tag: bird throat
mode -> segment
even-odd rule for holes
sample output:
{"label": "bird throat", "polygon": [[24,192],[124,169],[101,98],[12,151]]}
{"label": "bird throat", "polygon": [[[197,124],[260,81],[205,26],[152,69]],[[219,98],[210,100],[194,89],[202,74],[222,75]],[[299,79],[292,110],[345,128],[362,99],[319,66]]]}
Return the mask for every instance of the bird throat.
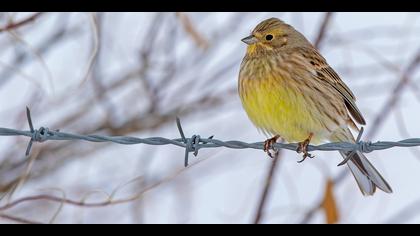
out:
{"label": "bird throat", "polygon": [[267,53],[272,53],[274,50],[270,47],[266,45],[258,43],[257,44],[253,44],[248,46],[247,49],[247,56],[250,57],[258,57],[262,55],[269,54]]}

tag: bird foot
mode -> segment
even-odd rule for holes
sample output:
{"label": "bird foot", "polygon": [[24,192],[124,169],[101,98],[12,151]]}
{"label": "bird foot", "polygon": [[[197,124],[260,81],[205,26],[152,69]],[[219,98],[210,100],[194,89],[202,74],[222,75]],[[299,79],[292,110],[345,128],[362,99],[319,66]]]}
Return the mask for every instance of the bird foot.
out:
{"label": "bird foot", "polygon": [[279,139],[280,137],[281,136],[277,135],[269,139],[267,139],[264,143],[264,152],[266,152],[267,153],[269,157],[273,158],[276,157],[279,151],[279,150],[274,147],[274,145],[277,141],[278,137]]}
{"label": "bird foot", "polygon": [[314,156],[308,152],[308,145],[309,145],[311,140],[313,136],[313,133],[311,133],[308,138],[303,141],[304,142],[299,142],[298,145],[297,149],[297,153],[303,153],[303,159],[297,162],[300,163],[301,163],[307,159],[305,158],[314,158]]}

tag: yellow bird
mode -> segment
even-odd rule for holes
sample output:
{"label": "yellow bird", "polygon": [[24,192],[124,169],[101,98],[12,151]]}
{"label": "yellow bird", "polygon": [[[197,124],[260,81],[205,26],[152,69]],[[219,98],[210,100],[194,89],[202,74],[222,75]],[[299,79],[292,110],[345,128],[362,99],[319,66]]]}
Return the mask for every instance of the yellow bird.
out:
{"label": "yellow bird", "polygon": [[[366,124],[365,120],[355,103],[356,98],[352,92],[329,65],[326,60],[310,42],[300,33],[291,26],[276,18],[270,18],[257,25],[250,36],[241,40],[248,45],[246,54],[241,64],[238,83],[238,88],[243,107],[254,125],[265,133],[274,137],[266,141],[265,150],[269,153],[272,144],[281,138],[288,142],[299,142],[298,152],[304,152],[303,160],[307,157],[311,157],[306,148],[309,143],[318,144],[325,141],[338,142],[356,142],[349,128],[357,130],[356,122],[362,125]],[[363,195],[373,195],[377,187],[387,193],[392,193],[391,187],[361,152],[356,152],[347,163]],[[344,158],[348,158],[351,152],[340,152]]]}

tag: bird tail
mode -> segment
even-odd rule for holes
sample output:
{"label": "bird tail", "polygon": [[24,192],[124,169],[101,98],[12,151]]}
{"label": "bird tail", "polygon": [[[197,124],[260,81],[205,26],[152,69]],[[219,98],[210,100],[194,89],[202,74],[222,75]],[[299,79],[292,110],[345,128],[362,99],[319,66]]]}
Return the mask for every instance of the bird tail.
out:
{"label": "bird tail", "polygon": [[[363,153],[359,151],[351,152],[340,151],[340,153],[345,159],[349,159],[347,164],[353,175],[362,193],[366,196],[373,195],[378,188],[387,193],[392,193],[392,189],[388,183],[368,160]],[[343,132],[338,133],[340,134],[334,134],[331,141],[342,142],[340,141],[347,142],[355,142],[355,141],[350,131],[348,129]]]}

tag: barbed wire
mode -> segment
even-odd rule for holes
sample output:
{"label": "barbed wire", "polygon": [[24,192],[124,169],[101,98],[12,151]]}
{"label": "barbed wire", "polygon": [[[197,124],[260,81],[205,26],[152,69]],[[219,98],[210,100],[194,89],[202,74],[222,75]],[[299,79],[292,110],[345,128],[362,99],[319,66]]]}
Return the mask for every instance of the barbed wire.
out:
{"label": "barbed wire", "polygon": [[[181,138],[170,139],[162,137],[157,137],[141,138],[125,136],[85,135],[62,132],[59,130],[51,130],[45,127],[34,129],[30,111],[28,107],[26,109],[27,118],[30,130],[26,131],[0,127],[0,136],[25,136],[30,138],[25,155],[29,155],[34,142],[42,143],[48,141],[72,141],[76,140],[100,143],[109,142],[126,145],[144,144],[149,145],[173,145],[185,148],[185,156],[184,165],[188,167],[189,155],[191,152],[196,157],[200,149],[209,148],[215,148],[222,147],[234,149],[264,149],[264,142],[259,142],[249,143],[235,140],[229,141],[224,141],[215,139],[211,136],[207,138],[203,138],[199,135],[192,135],[189,139],[185,135],[180,120],[177,116],[176,122]],[[308,145],[307,151],[341,151],[369,153],[374,151],[388,149],[396,147],[411,147],[420,146],[420,138],[415,138],[398,141],[390,141],[366,142],[361,140],[364,131],[362,127],[355,143],[343,142],[336,142],[319,145]],[[275,143],[272,148],[279,149],[284,149],[296,151],[299,145],[296,143]],[[337,165],[342,165],[348,161],[347,159]]]}

